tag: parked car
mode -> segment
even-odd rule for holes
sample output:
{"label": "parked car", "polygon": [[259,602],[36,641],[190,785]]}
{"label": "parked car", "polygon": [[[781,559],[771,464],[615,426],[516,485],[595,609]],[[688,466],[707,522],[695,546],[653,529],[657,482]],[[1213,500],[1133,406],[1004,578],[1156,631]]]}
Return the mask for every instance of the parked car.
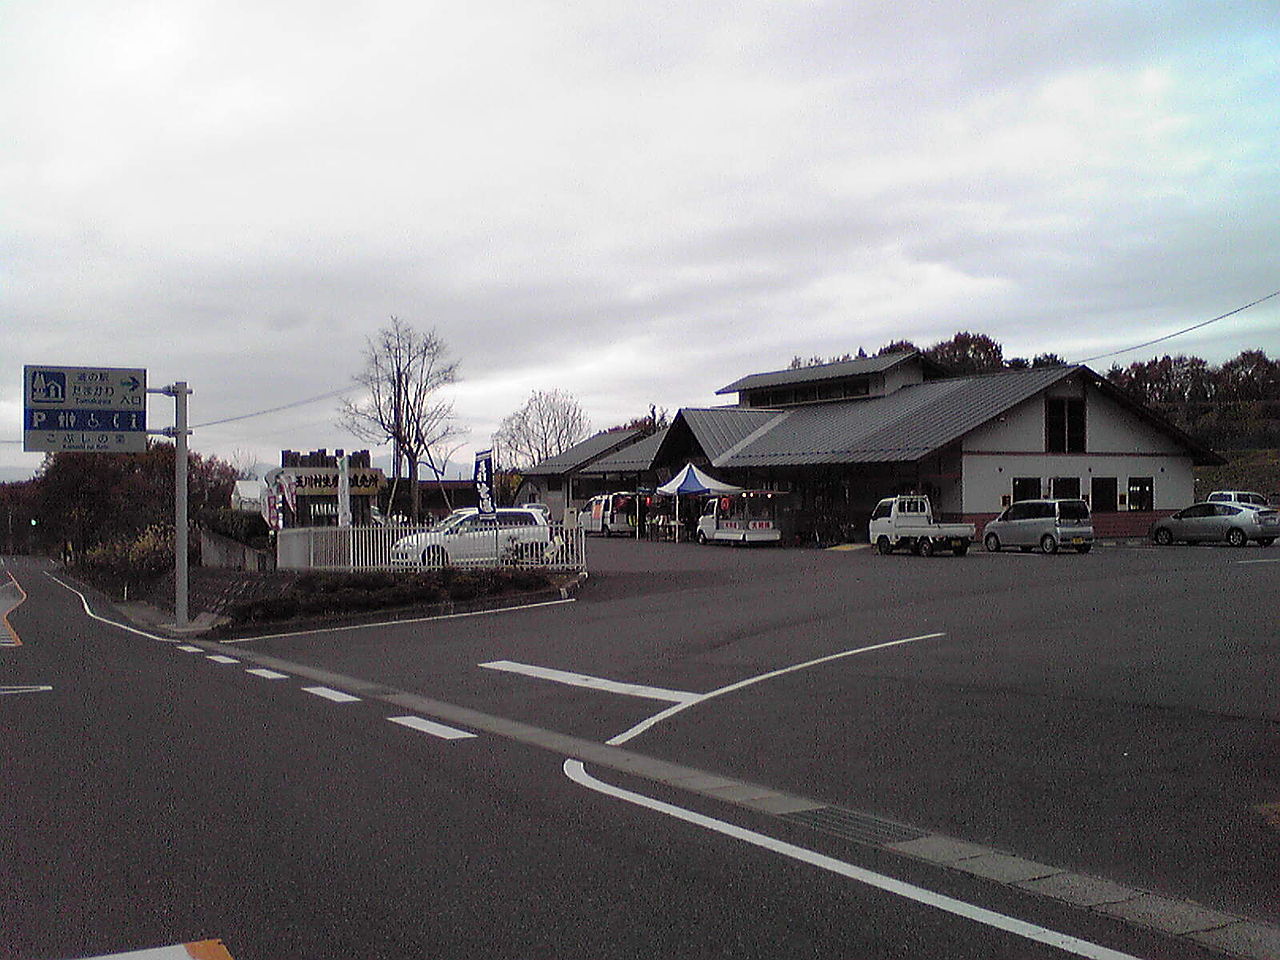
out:
{"label": "parked car", "polygon": [[454,511],[430,530],[403,538],[394,543],[391,550],[391,563],[396,566],[433,567],[470,563],[478,565],[501,562],[541,563],[553,541],[545,510],[536,505],[522,508],[499,508],[494,516],[481,516],[477,508],[464,508]]}
{"label": "parked car", "polygon": [[921,495],[904,495],[881,500],[871,515],[869,527],[871,541],[881,555],[887,555],[902,546],[921,556],[932,556],[937,550],[948,550],[958,557],[966,555],[976,529],[972,524],[935,522],[929,498]]}
{"label": "parked car", "polygon": [[600,534],[610,538],[615,532],[635,536],[637,493],[622,491],[595,496],[585,504],[579,514],[579,524],[585,532]]}
{"label": "parked car", "polygon": [[1214,491],[1206,498],[1206,502],[1219,502],[1234,503],[1245,506],[1269,508],[1270,504],[1267,497],[1260,493],[1249,491],[1225,490],[1221,491]]}
{"label": "parked car", "polygon": [[1280,515],[1273,509],[1232,502],[1201,502],[1188,507],[1154,523],[1150,532],[1152,540],[1161,546],[1183,541],[1188,543],[1207,542],[1225,542],[1232,546],[1242,547],[1252,540],[1269,547],[1280,535]]}
{"label": "parked car", "polygon": [[983,541],[987,551],[996,552],[1007,546],[1017,546],[1025,553],[1038,547],[1045,554],[1055,554],[1060,547],[1069,547],[1082,554],[1089,552],[1095,538],[1088,504],[1083,499],[1044,499],[1018,501],[1007,508],[996,518],[987,523],[983,532]]}

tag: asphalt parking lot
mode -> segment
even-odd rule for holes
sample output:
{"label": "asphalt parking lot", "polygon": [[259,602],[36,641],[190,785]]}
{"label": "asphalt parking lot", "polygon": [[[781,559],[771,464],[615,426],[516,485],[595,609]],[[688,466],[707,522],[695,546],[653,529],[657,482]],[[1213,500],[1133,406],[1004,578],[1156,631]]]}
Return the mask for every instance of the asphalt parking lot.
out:
{"label": "asphalt parking lot", "polygon": [[258,641],[252,648],[582,737],[604,741],[653,714],[664,704],[480,667],[494,661],[508,661],[667,690],[704,692],[834,653],[916,636],[923,639],[790,672],[693,707],[645,730],[627,746],[650,755],[876,814],[1064,867],[1275,923],[1280,917],[1273,890],[1280,831],[1273,823],[1280,798],[1280,703],[1273,686],[1280,673],[1280,637],[1272,608],[1280,573],[1280,548],[1100,546],[1087,556],[972,552],[966,557],[877,556],[874,552],[656,544],[592,538],[588,550],[591,577],[573,604],[492,616]]}

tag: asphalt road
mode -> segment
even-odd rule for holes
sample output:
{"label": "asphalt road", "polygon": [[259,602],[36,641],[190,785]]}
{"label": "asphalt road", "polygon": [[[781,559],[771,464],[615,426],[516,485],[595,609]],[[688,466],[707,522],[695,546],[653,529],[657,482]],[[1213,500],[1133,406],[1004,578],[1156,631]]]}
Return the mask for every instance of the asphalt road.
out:
{"label": "asphalt road", "polygon": [[[1280,642],[1266,607],[1280,570],[1274,550],[1101,548],[1086,557],[971,554],[961,559],[591,541],[592,578],[575,603],[481,616],[250,641],[222,651],[232,664],[87,618],[78,597],[28,562],[7,566],[28,597],[8,616],[22,646],[0,647],[0,684],[53,688],[0,697],[0,740],[4,771],[0,956],[54,960],[220,936],[237,957],[646,957],[650,956],[1027,957],[1078,955],[798,859],[780,843],[1090,945],[1143,957],[1219,956],[1188,941],[588,762],[586,774],[672,810],[590,790],[566,776],[563,754],[535,742],[541,730],[603,744],[686,697],[685,708],[628,739],[626,750],[885,818],[1237,914],[1275,921],[1274,878],[1280,835],[1259,809],[1280,801],[1275,678]],[[387,721],[407,714],[376,693],[348,703],[305,692],[315,679],[247,673],[261,654],[435,699],[494,719],[474,737],[446,740]],[[602,690],[480,665],[504,661],[631,684]],[[928,637],[813,665],[703,700],[694,697],[813,659],[911,637]]]}

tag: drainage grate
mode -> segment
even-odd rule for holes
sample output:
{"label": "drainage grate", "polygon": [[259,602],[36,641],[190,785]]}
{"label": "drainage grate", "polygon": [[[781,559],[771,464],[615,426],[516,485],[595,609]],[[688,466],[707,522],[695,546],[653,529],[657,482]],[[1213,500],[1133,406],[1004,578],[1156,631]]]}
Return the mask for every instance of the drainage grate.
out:
{"label": "drainage grate", "polygon": [[780,815],[784,819],[799,823],[819,831],[857,842],[878,845],[897,843],[918,839],[927,835],[924,831],[867,814],[832,806]]}

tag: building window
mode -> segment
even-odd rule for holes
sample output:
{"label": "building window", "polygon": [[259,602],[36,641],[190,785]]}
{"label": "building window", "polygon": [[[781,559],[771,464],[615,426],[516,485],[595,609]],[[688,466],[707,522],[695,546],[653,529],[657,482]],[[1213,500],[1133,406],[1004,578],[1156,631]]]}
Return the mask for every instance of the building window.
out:
{"label": "building window", "polygon": [[1150,511],[1154,509],[1153,477],[1130,477],[1128,483],[1128,507],[1130,511]]}
{"label": "building window", "polygon": [[1014,477],[1012,486],[1013,498],[1014,502],[1036,499],[1040,498],[1042,494],[1040,477]]}
{"label": "building window", "polygon": [[1056,499],[1078,499],[1080,495],[1080,482],[1079,477],[1053,477],[1051,483],[1052,497]]}
{"label": "building window", "polygon": [[1052,453],[1085,453],[1086,435],[1085,401],[1081,398],[1046,397],[1045,420],[1046,451]]}

